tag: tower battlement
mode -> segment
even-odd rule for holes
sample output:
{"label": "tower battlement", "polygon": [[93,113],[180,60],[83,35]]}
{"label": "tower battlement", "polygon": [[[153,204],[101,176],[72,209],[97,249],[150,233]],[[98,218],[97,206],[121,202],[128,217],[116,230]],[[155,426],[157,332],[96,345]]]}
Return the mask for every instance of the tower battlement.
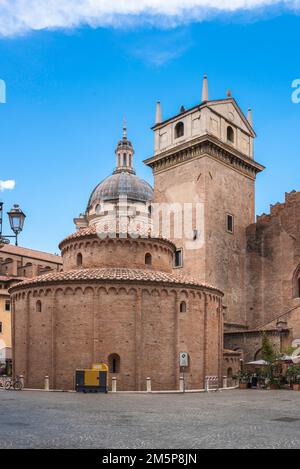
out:
{"label": "tower battlement", "polygon": [[257,216],[256,222],[260,224],[264,223],[268,223],[274,218],[278,216],[286,209],[290,207],[295,204],[300,204],[300,191],[293,190],[293,191],[285,193],[285,201],[281,203],[282,202],[278,202],[275,204],[270,204],[270,213],[268,214],[264,213],[260,215]]}

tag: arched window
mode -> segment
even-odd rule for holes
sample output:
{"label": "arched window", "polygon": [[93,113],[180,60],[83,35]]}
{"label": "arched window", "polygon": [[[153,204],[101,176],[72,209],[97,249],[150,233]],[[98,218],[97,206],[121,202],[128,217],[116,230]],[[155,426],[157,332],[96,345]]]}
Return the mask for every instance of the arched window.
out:
{"label": "arched window", "polygon": [[111,354],[110,356],[109,354],[108,360],[109,372],[114,374],[116,373],[120,373],[120,356],[117,354]]}
{"label": "arched window", "polygon": [[42,312],[42,304],[40,300],[38,300],[36,304],[36,310],[38,313]]}
{"label": "arched window", "polygon": [[150,253],[147,253],[145,256],[145,265],[151,265],[152,263],[152,257]]}
{"label": "arched window", "polygon": [[183,300],[180,304],[180,313],[185,313],[187,310],[186,302],[184,301]]}
{"label": "arched window", "polygon": [[254,361],[256,361],[261,359],[261,355],[262,349],[260,348],[261,349],[257,350],[254,356]]}
{"label": "arched window", "polygon": [[126,166],[126,153],[124,153],[123,156],[123,166]]}
{"label": "arched window", "polygon": [[78,267],[82,266],[83,262],[83,257],[81,253],[78,253],[77,258],[77,265]]}
{"label": "arched window", "polygon": [[184,126],[183,122],[178,122],[175,127],[175,138],[179,138],[183,136],[184,134]]}
{"label": "arched window", "polygon": [[228,126],[227,129],[227,141],[231,143],[234,143],[234,131],[232,127],[230,126]]}

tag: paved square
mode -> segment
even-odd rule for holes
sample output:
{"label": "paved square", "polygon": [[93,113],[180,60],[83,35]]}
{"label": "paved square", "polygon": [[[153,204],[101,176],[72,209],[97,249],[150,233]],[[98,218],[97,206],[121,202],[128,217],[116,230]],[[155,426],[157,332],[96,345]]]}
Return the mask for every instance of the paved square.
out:
{"label": "paved square", "polygon": [[102,395],[88,394],[29,392],[10,392],[0,391],[0,408],[1,448],[151,448],[155,449],[198,448],[300,448],[300,393],[289,391],[243,391],[237,390],[206,394],[165,395],[129,394]]}

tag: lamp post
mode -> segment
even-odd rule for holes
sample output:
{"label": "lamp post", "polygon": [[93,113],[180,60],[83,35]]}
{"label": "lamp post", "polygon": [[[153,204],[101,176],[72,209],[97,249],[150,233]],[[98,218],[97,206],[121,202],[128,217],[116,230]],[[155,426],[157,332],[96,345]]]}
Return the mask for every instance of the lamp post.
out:
{"label": "lamp post", "polygon": [[18,246],[18,235],[22,232],[26,216],[19,206],[19,205],[15,204],[11,210],[7,213],[11,229],[15,235],[2,235],[3,221],[3,202],[0,202],[0,246],[11,243],[9,238],[15,239],[15,245]]}

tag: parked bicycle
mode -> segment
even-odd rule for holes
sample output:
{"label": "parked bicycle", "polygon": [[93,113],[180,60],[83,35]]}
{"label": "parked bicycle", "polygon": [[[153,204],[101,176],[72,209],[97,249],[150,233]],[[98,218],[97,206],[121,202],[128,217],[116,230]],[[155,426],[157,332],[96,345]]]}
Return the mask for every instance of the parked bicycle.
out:
{"label": "parked bicycle", "polygon": [[23,382],[18,375],[14,380],[12,377],[1,377],[0,380],[0,388],[2,388],[6,390],[12,390],[19,391],[23,390],[24,387]]}

